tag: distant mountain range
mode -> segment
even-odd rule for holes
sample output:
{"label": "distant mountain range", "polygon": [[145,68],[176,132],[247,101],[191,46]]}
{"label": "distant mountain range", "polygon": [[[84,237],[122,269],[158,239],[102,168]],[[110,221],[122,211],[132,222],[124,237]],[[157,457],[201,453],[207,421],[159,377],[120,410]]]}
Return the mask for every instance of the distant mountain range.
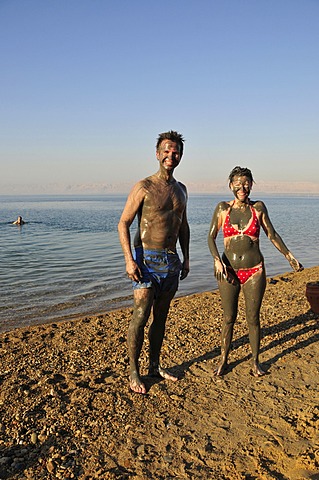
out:
{"label": "distant mountain range", "polygon": [[[13,185],[0,185],[0,195],[27,195],[48,194],[53,195],[57,194],[84,195],[115,194],[127,194],[134,183],[124,182],[122,183],[104,183],[70,184],[60,184]],[[318,195],[319,195],[319,182],[259,182],[253,185],[253,193],[274,194]],[[228,188],[225,183],[201,182],[185,182],[190,194],[209,194],[228,193]]]}

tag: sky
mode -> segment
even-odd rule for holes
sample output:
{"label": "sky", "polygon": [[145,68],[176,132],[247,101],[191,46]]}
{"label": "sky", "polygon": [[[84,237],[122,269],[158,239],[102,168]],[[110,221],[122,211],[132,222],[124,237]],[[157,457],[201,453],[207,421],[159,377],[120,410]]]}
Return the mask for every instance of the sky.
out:
{"label": "sky", "polygon": [[257,182],[309,182],[319,184],[319,87],[319,0],[309,0],[112,0],[0,0],[0,87],[1,93],[0,126],[0,194],[56,192],[63,185],[89,184],[93,185],[133,183],[157,171],[159,165],[154,154],[158,133],[174,129],[186,138],[184,157],[174,176],[185,183],[226,182],[229,172],[236,165],[250,167]]}

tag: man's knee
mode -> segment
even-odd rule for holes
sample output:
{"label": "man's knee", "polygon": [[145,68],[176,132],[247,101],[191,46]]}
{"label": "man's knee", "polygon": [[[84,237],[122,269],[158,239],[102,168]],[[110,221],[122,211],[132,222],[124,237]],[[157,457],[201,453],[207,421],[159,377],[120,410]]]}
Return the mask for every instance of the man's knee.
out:
{"label": "man's knee", "polygon": [[223,322],[223,323],[225,326],[229,326],[234,325],[234,324],[236,320],[237,315],[224,315]]}
{"label": "man's knee", "polygon": [[255,328],[260,326],[260,322],[259,315],[255,315],[253,316],[247,316],[247,322],[249,327],[251,327]]}
{"label": "man's knee", "polygon": [[150,309],[153,303],[154,297],[154,293],[153,288],[142,288],[144,289],[140,289],[134,290],[134,312],[142,312],[146,311]]}

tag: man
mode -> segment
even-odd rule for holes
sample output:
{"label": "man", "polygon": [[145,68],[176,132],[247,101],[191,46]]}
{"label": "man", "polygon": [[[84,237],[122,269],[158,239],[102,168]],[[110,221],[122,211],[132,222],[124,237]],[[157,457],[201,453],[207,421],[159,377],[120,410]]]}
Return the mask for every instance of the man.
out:
{"label": "man", "polygon": [[[127,275],[132,280],[134,295],[134,307],[133,314],[128,331],[128,346],[130,365],[130,388],[135,392],[145,394],[146,388],[141,378],[138,363],[144,339],[144,329],[153,307],[153,320],[149,330],[149,375],[176,381],[177,377],[161,367],[159,359],[165,331],[165,324],[171,302],[178,288],[179,278],[183,280],[189,274],[189,248],[190,232],[186,214],[187,196],[187,191],[185,186],[173,177],[174,170],[179,164],[183,154],[184,140],[181,134],[174,131],[159,134],[156,146],[156,156],[160,166],[157,173],[140,181],[134,186],[129,195],[118,226],[119,236],[125,258]],[[138,226],[134,241],[134,255],[131,247],[130,226],[137,215]],[[183,257],[182,264],[176,251],[176,246],[178,239],[180,244]]]}

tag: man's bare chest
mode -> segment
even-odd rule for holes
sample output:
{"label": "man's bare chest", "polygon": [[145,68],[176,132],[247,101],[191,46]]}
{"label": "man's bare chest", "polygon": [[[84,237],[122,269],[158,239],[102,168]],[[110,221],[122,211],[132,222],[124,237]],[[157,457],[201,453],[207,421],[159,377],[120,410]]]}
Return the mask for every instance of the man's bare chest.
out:
{"label": "man's bare chest", "polygon": [[177,191],[167,188],[166,190],[162,190],[157,192],[151,192],[146,195],[143,204],[143,212],[156,212],[159,214],[171,213],[172,214],[179,214],[184,211],[186,203],[186,199],[183,192]]}

